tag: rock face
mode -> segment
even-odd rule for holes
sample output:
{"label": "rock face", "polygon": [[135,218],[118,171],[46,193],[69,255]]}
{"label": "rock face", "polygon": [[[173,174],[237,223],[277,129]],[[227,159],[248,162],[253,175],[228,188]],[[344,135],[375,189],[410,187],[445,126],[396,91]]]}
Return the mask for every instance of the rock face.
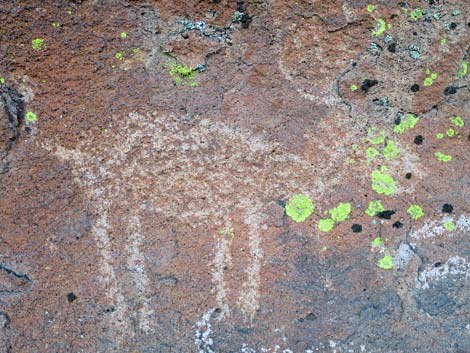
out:
{"label": "rock face", "polygon": [[[470,8],[466,0],[440,1],[226,1],[130,1],[93,0],[65,1],[3,1],[0,5],[0,245],[0,352],[147,352],[211,353],[416,352],[470,352],[470,175],[469,171],[470,121]],[[295,195],[303,195],[308,205],[295,203]]]}

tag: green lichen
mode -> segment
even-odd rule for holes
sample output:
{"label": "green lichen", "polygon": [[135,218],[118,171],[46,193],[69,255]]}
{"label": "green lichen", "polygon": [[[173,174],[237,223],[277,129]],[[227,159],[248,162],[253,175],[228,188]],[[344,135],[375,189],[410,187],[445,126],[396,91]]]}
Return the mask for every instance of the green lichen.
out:
{"label": "green lichen", "polygon": [[235,234],[234,233],[234,229],[230,227],[225,227],[227,228],[222,228],[218,230],[219,235],[225,236],[231,239],[234,239]]}
{"label": "green lichen", "polygon": [[446,132],[447,136],[452,137],[455,135],[455,130],[453,128],[449,128]]}
{"label": "green lichen", "polygon": [[417,220],[424,216],[424,212],[422,208],[418,205],[414,204],[415,205],[411,205],[408,209],[407,212],[411,217],[413,220]]}
{"label": "green lichen", "polygon": [[423,10],[420,8],[418,8],[414,10],[410,13],[410,18],[414,21],[416,21],[420,19],[424,14]]}
{"label": "green lichen", "polygon": [[384,243],[382,239],[380,238],[382,237],[377,237],[371,242],[371,246],[374,248],[378,247],[382,247]]}
{"label": "green lichen", "polygon": [[457,72],[457,76],[461,78],[465,77],[467,74],[468,70],[468,66],[467,62],[463,61],[462,60],[461,66]]}
{"label": "green lichen", "polygon": [[426,69],[426,73],[427,77],[424,79],[423,84],[426,87],[431,86],[438,77],[438,74],[434,72],[430,72],[432,71],[430,69]]}
{"label": "green lichen", "polygon": [[132,51],[134,54],[138,54],[140,52],[140,48],[133,48]]}
{"label": "green lichen", "polygon": [[127,33],[123,31],[123,32],[120,33],[120,36],[123,40],[124,39],[127,37]]}
{"label": "green lichen", "polygon": [[375,29],[371,32],[374,36],[378,36],[382,34],[387,29],[387,25],[384,19],[383,18],[379,18],[377,21]]}
{"label": "green lichen", "polygon": [[380,194],[391,195],[395,193],[396,189],[396,183],[393,177],[385,173],[387,169],[383,167],[381,170],[374,170],[371,174],[372,181],[371,186],[373,190]]}
{"label": "green lichen", "polygon": [[198,70],[189,68],[188,66],[176,63],[175,63],[170,66],[169,73],[173,80],[177,85],[186,85],[192,87],[197,86],[196,78],[197,76]]}
{"label": "green lichen", "polygon": [[378,128],[370,127],[369,126],[367,134],[367,138],[368,142],[375,145],[383,143],[385,140],[386,134],[384,130],[379,130]]}
{"label": "green lichen", "polygon": [[441,45],[443,46],[447,44],[447,39],[446,38],[442,38],[441,41]]}
{"label": "green lichen", "polygon": [[464,122],[461,116],[455,116],[450,119],[452,123],[458,127],[462,127],[464,126]]}
{"label": "green lichen", "polygon": [[382,204],[380,200],[375,200],[377,201],[370,201],[367,210],[364,212],[371,217],[373,217],[378,213],[384,211],[385,209]]}
{"label": "green lichen", "polygon": [[406,131],[415,127],[419,120],[419,117],[417,117],[412,114],[408,114],[401,120],[400,124],[396,125],[395,126],[393,131],[396,133],[400,134]]}
{"label": "green lichen", "polygon": [[448,162],[452,160],[452,156],[451,155],[447,155],[438,151],[439,152],[435,152],[435,157],[440,161],[444,162]]}
{"label": "green lichen", "polygon": [[393,268],[393,259],[391,256],[387,255],[380,259],[377,264],[379,268],[389,270]]}
{"label": "green lichen", "polygon": [[358,86],[354,84],[353,83],[350,87],[351,91],[356,91],[358,88]]}
{"label": "green lichen", "polygon": [[62,25],[58,22],[53,22],[52,25],[54,28],[58,28]]}
{"label": "green lichen", "polygon": [[436,135],[437,139],[442,139],[444,136],[444,134],[442,133],[437,133]]}
{"label": "green lichen", "polygon": [[371,13],[375,11],[376,7],[376,6],[372,4],[368,4],[367,7],[367,11]]}
{"label": "green lichen", "polygon": [[372,147],[368,147],[366,151],[367,158],[371,160],[376,158],[380,153],[378,150]]}
{"label": "green lichen", "polygon": [[424,79],[423,84],[426,87],[431,86],[433,83],[433,79],[429,77],[428,77]]}
{"label": "green lichen", "polygon": [[44,39],[40,38],[36,38],[32,40],[32,48],[35,50],[41,50],[45,49],[45,43]]}
{"label": "green lichen", "polygon": [[123,60],[124,58],[124,53],[121,51],[120,51],[115,54],[115,58],[119,60]]}
{"label": "green lichen", "polygon": [[322,219],[319,221],[318,228],[319,230],[323,232],[327,232],[331,231],[334,227],[334,221],[331,219]]}
{"label": "green lichen", "polygon": [[4,77],[0,77],[0,84],[4,84],[5,82],[5,78]]}
{"label": "green lichen", "polygon": [[384,149],[384,155],[387,159],[391,159],[396,158],[399,154],[399,150],[394,141],[388,139],[386,147]]}
{"label": "green lichen", "polygon": [[342,222],[346,220],[349,216],[351,212],[351,204],[349,203],[340,203],[338,206],[328,211],[328,213],[330,213],[332,219],[336,222]]}
{"label": "green lichen", "polygon": [[25,116],[26,122],[29,123],[33,123],[37,121],[37,116],[34,112],[28,111]]}
{"label": "green lichen", "polygon": [[312,201],[308,196],[300,194],[296,194],[291,198],[289,202],[286,206],[286,214],[294,220],[294,221],[299,223],[304,221],[313,213],[314,209],[314,205]]}
{"label": "green lichen", "polygon": [[450,231],[454,231],[456,227],[455,223],[451,220],[444,222],[444,224],[443,225],[446,230]]}

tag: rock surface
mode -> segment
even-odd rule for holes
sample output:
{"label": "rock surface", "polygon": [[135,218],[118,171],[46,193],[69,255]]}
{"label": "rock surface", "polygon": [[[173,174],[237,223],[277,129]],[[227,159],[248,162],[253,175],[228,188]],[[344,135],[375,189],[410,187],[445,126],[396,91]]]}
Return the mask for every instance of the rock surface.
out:
{"label": "rock surface", "polygon": [[[0,280],[0,352],[149,352],[208,353],[418,352],[423,353],[470,352],[470,175],[469,171],[470,121],[470,8],[466,0],[433,1],[209,0],[114,1],[108,0],[58,1],[9,0],[0,2]],[[287,205],[300,193],[313,201],[313,213],[302,206],[286,212]]]}

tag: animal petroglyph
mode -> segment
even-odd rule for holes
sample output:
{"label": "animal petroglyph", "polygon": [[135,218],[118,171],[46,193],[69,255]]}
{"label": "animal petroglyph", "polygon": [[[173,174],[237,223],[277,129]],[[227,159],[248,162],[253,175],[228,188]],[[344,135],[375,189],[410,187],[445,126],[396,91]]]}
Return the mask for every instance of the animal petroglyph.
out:
{"label": "animal petroglyph", "polygon": [[[146,274],[146,263],[142,249],[145,238],[151,235],[141,227],[144,212],[195,228],[218,229],[232,222],[231,217],[234,213],[244,215],[240,226],[247,235],[250,260],[242,275],[246,278],[241,287],[238,283],[230,287],[224,278],[224,267],[231,268],[230,241],[214,231],[207,240],[207,244],[215,244],[215,252],[211,264],[216,303],[224,315],[230,314],[230,306],[237,305],[248,320],[253,318],[259,306],[261,289],[260,282],[263,256],[262,245],[262,233],[266,230],[264,208],[269,202],[287,198],[294,193],[304,192],[314,197],[323,191],[323,183],[312,179],[312,163],[283,150],[281,146],[260,135],[197,117],[132,113],[128,117],[116,119],[106,130],[92,136],[87,134],[73,150],[57,146],[51,141],[43,142],[43,147],[54,152],[60,159],[73,163],[76,180],[86,191],[86,195],[98,216],[93,231],[101,257],[102,278],[108,296],[114,307],[110,325],[114,335],[125,341],[132,330],[127,330],[130,310],[138,320],[137,327],[146,334],[152,333],[156,311],[149,292],[153,279]],[[115,268],[121,263],[131,273],[135,308],[130,307],[122,290],[122,281],[116,274]],[[321,174],[328,175],[336,168],[332,162],[322,168]],[[113,224],[109,217],[116,212],[125,216],[119,218],[119,224]],[[230,303],[229,294],[238,299]],[[331,182],[340,179],[336,171],[336,178],[331,178]]]}

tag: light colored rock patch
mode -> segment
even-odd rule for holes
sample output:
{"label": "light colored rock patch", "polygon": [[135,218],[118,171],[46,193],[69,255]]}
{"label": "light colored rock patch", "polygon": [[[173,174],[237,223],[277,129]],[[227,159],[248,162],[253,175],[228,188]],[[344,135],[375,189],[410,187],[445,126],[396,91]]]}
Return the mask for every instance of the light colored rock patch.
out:
{"label": "light colored rock patch", "polygon": [[444,263],[438,267],[431,266],[427,266],[418,276],[416,284],[417,288],[428,289],[430,283],[436,282],[446,277],[454,275],[465,275],[467,278],[470,267],[470,263],[464,258],[457,256],[452,256]]}

